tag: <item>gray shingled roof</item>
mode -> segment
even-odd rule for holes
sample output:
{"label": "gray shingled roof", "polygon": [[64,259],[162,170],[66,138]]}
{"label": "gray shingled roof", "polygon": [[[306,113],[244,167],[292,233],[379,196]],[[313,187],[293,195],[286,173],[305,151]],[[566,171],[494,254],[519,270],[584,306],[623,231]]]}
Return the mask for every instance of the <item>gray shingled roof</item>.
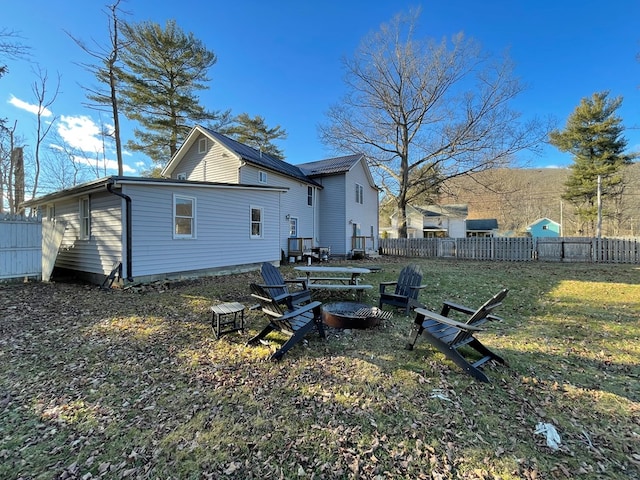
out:
{"label": "gray shingled roof", "polygon": [[413,207],[418,211],[425,217],[441,216],[460,217],[466,217],[468,214],[468,206],[465,204],[453,204],[449,205],[439,205],[419,206]]}
{"label": "gray shingled roof", "polygon": [[498,224],[497,219],[477,219],[473,220],[466,220],[466,227],[467,231],[489,231],[493,230],[498,229]]}
{"label": "gray shingled roof", "polygon": [[298,166],[304,173],[310,177],[342,173],[351,169],[355,163],[361,159],[362,154],[351,155],[338,157],[317,161],[300,164]]}
{"label": "gray shingled roof", "polygon": [[242,158],[243,160],[258,166],[290,176],[311,184],[318,185],[315,181],[307,176],[298,166],[290,164],[253,148],[236,141],[226,136],[212,130],[202,127],[208,134]]}

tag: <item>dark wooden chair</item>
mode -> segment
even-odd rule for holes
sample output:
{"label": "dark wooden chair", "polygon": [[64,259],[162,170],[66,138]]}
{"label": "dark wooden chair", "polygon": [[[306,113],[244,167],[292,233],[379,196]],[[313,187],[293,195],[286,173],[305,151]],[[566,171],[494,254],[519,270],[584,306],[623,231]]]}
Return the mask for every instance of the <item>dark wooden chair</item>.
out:
{"label": "dark wooden chair", "polygon": [[[380,296],[378,308],[382,309],[384,303],[385,304],[404,309],[407,316],[411,308],[421,306],[418,300],[420,290],[426,287],[426,285],[421,285],[422,279],[422,272],[419,266],[415,265],[409,265],[403,268],[400,273],[397,281],[385,282],[380,282]],[[387,287],[395,286],[393,293],[387,291]]]}
{"label": "dark wooden chair", "polygon": [[[440,314],[421,308],[415,308],[416,316],[406,349],[412,350],[419,336],[423,335],[426,340],[466,372],[478,380],[484,382],[489,382],[488,378],[479,368],[491,359],[506,365],[505,360],[490,350],[474,337],[474,334],[482,330],[481,326],[489,320],[502,320],[490,313],[501,305],[509,290],[503,289],[480,307],[476,310],[447,301],[445,301]],[[466,346],[471,347],[481,354],[481,358],[470,363],[459,350]],[[461,322],[449,317],[453,311],[469,317],[465,322]]]}
{"label": "dark wooden chair", "polygon": [[255,345],[273,331],[279,331],[291,337],[271,356],[271,360],[279,360],[289,349],[302,340],[311,329],[317,329],[321,338],[326,338],[322,320],[321,302],[316,301],[303,305],[292,305],[288,308],[283,307],[282,298],[272,297],[268,289],[261,285],[251,283],[250,288],[252,297],[258,300],[261,310],[269,319],[269,324],[259,333],[248,341],[246,345]]}
{"label": "dark wooden chair", "polygon": [[[263,286],[267,288],[271,296],[275,298],[284,298],[285,295],[289,295],[290,302],[294,305],[298,305],[311,302],[311,291],[307,288],[306,279],[286,280],[282,277],[281,272],[272,264],[268,262],[263,262],[261,269],[261,275],[264,282]],[[298,284],[300,288],[294,289],[288,289],[291,284]]]}

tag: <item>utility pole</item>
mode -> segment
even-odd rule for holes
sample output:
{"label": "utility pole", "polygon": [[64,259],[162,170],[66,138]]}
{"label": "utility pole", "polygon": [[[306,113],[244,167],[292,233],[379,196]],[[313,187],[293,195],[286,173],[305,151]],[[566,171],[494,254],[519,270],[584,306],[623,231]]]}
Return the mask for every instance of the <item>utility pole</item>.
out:
{"label": "utility pole", "polygon": [[598,175],[597,180],[597,218],[596,237],[601,239],[602,216],[602,209],[601,188],[601,184],[602,180],[601,175]]}

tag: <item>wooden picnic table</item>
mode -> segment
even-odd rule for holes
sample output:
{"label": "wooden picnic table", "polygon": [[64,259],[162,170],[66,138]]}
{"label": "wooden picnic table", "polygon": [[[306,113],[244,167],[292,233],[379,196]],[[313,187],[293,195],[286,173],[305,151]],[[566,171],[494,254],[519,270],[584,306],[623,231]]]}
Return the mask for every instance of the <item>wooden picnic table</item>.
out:
{"label": "wooden picnic table", "polygon": [[306,273],[306,284],[308,289],[317,289],[347,291],[355,291],[358,298],[361,296],[363,291],[372,288],[372,285],[360,284],[360,275],[370,273],[370,269],[357,267],[333,267],[311,266],[300,266],[293,269]]}

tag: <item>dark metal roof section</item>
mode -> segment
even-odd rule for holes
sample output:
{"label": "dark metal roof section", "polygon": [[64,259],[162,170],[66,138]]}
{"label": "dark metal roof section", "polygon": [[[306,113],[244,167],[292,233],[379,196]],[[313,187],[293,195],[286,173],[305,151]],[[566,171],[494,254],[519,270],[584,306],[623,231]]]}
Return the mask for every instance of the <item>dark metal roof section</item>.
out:
{"label": "dark metal roof section", "polygon": [[427,217],[445,216],[454,217],[466,217],[468,214],[468,207],[466,204],[462,204],[458,205],[455,204],[451,205],[441,205],[419,206],[414,208],[424,216]]}
{"label": "dark metal roof section", "polygon": [[497,219],[477,219],[473,220],[466,220],[466,227],[467,231],[489,231],[498,229],[498,224]]}
{"label": "dark metal roof section", "polygon": [[354,164],[362,158],[362,154],[351,155],[338,157],[317,161],[297,165],[304,173],[310,177],[343,173],[348,171],[352,168]]}
{"label": "dark metal roof section", "polygon": [[305,174],[298,166],[290,164],[232,139],[215,131],[202,127],[209,135],[234,152],[245,161],[246,161],[269,170],[281,173],[285,175],[293,177],[310,184],[319,185]]}

